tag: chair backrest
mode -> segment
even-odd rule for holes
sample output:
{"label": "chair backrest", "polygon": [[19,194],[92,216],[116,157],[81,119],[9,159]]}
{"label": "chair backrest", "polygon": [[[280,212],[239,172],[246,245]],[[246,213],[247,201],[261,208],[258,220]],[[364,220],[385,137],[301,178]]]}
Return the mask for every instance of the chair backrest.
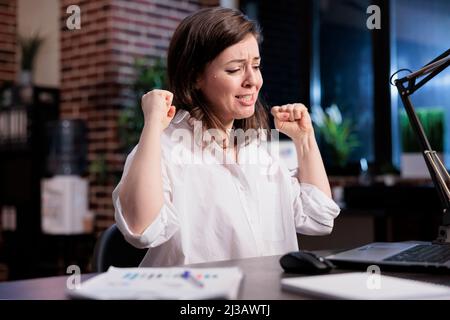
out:
{"label": "chair backrest", "polygon": [[134,247],[126,241],[123,235],[117,227],[115,223],[103,232],[101,236],[96,243],[94,251],[93,268],[93,272],[105,272],[110,266],[123,267],[138,267],[148,249],[139,249]]}

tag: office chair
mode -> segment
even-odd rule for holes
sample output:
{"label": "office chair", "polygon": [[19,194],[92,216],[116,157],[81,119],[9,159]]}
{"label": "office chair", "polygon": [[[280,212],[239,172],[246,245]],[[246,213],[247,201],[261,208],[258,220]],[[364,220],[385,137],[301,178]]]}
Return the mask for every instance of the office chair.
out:
{"label": "office chair", "polygon": [[115,224],[113,224],[106,230],[102,234],[98,240],[94,248],[93,271],[96,272],[105,272],[110,266],[121,267],[138,267],[148,249],[139,249],[134,247],[126,241],[122,234]]}

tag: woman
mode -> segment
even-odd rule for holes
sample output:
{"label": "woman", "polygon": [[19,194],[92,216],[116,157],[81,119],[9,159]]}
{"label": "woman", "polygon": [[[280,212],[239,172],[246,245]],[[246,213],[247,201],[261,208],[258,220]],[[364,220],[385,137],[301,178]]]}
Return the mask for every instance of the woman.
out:
{"label": "woman", "polygon": [[[277,158],[259,142],[264,135],[260,129],[267,128],[267,114],[258,97],[263,81],[259,66],[261,61],[258,45],[260,34],[256,25],[237,10],[219,8],[201,10],[183,20],[173,35],[168,52],[168,70],[170,91],[153,90],[141,97],[145,124],[138,144],[127,158],[122,178],[113,193],[116,223],[126,239],[136,247],[150,248],[140,266],[164,266],[280,254],[298,249],[296,232],[312,235],[329,234],[333,226],[333,219],[339,214],[339,207],[332,201],[329,184],[306,107],[301,104],[290,104],[271,108],[276,128],[294,141],[301,170],[289,172]],[[246,138],[236,142],[231,132],[242,132]],[[246,135],[255,131],[257,135]]]}

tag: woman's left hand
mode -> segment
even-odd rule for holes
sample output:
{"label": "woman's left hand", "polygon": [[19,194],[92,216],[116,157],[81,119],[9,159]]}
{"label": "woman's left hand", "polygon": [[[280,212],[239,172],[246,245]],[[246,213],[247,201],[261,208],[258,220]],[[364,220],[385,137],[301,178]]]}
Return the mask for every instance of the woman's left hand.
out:
{"label": "woman's left hand", "polygon": [[288,136],[293,140],[297,140],[306,137],[310,136],[313,132],[313,128],[310,116],[307,109],[303,104],[299,103],[289,104],[281,106],[276,106],[272,107],[271,112],[274,117],[275,121],[275,126],[279,131]]}

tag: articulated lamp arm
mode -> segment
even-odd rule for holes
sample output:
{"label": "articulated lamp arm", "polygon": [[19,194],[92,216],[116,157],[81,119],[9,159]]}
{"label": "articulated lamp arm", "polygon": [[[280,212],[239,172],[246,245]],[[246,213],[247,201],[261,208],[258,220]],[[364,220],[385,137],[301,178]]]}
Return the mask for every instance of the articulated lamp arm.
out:
{"label": "articulated lamp arm", "polygon": [[[436,151],[432,150],[431,146],[415,111],[410,98],[411,95],[430,80],[450,65],[450,49],[449,49],[419,70],[415,71],[400,79],[395,80],[395,85],[399,93],[407,114],[410,123],[420,143],[425,161],[429,172],[440,199],[443,210],[443,222],[439,232],[438,242],[450,242],[450,189],[446,182],[450,182],[450,176],[444,165],[437,155]],[[416,83],[416,81],[425,76],[426,77]]]}

